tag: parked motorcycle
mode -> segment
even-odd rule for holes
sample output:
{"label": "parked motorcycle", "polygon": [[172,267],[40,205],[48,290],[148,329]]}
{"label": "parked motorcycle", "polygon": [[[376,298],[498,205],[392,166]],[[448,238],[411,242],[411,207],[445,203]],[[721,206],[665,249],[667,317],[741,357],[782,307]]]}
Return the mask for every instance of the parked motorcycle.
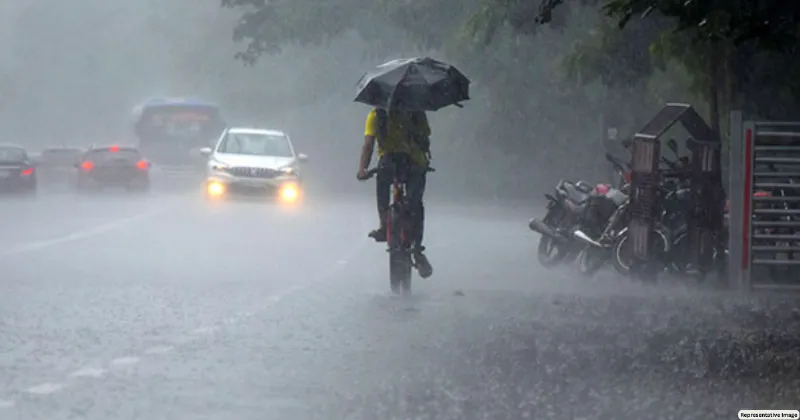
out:
{"label": "parked motorcycle", "polygon": [[619,178],[616,189],[607,184],[597,184],[589,200],[586,216],[581,227],[573,231],[573,237],[583,243],[584,247],[578,259],[578,268],[580,273],[590,277],[611,260],[612,255],[611,251],[616,238],[625,227],[629,199],[630,171],[627,165],[619,159],[612,155],[606,153],[606,158],[612,165]]}
{"label": "parked motorcycle", "polygon": [[543,219],[530,219],[529,228],[534,231],[541,234],[537,252],[538,260],[543,267],[550,268],[564,262],[571,262],[578,256],[582,247],[581,243],[573,238],[572,232],[582,219],[593,186],[583,181],[574,182],[565,180],[561,180],[556,186],[553,194],[544,194],[548,201],[547,212]]}

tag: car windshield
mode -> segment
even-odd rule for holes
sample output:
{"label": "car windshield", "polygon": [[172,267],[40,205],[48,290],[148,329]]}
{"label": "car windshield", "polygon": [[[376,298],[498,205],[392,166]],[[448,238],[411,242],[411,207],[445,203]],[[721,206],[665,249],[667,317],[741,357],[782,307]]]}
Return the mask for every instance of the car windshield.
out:
{"label": "car windshield", "polygon": [[223,153],[253,155],[283,157],[292,157],[293,153],[288,139],[285,135],[279,134],[249,133],[228,133],[221,146],[217,151]]}
{"label": "car windshield", "polygon": [[25,150],[17,147],[0,147],[0,161],[7,161],[11,162],[22,161],[26,159],[27,157]]}

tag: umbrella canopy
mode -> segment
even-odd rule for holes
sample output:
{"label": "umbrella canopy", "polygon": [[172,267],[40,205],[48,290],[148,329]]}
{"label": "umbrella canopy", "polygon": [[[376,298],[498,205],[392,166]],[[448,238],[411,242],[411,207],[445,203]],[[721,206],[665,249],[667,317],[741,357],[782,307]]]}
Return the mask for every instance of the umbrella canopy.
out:
{"label": "umbrella canopy", "polygon": [[470,81],[466,76],[453,66],[428,57],[419,57],[389,61],[379,66],[364,75],[357,84],[357,95],[354,101],[381,108],[408,111],[434,111],[450,105],[460,106],[461,102],[469,99],[469,87]]}

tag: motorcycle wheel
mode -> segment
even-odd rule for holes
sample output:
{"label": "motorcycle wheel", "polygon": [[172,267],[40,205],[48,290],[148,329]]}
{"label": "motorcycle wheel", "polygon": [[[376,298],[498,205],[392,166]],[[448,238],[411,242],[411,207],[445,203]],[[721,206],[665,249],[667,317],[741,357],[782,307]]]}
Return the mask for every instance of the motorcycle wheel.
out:
{"label": "motorcycle wheel", "polygon": [[538,262],[545,268],[551,268],[561,263],[566,256],[566,252],[553,238],[543,235],[540,239],[537,251]]}
{"label": "motorcycle wheel", "polygon": [[579,272],[586,277],[592,277],[606,262],[606,260],[599,250],[588,248],[580,252],[578,267]]}
{"label": "motorcycle wheel", "polygon": [[[612,262],[615,269],[619,274],[626,276],[630,275],[632,261],[632,257],[627,232],[617,238],[613,247],[612,248]],[[667,238],[663,232],[656,230],[656,238],[657,251],[663,255],[668,251]]]}

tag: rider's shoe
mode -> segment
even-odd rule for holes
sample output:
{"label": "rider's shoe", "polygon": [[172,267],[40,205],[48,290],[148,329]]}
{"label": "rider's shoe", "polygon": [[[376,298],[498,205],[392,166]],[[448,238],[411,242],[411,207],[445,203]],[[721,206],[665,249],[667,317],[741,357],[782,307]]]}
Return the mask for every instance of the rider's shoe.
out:
{"label": "rider's shoe", "polygon": [[380,228],[376,229],[369,232],[368,237],[372,238],[377,242],[386,242],[387,238],[386,237],[386,230],[385,226]]}
{"label": "rider's shoe", "polygon": [[427,278],[431,276],[433,272],[433,268],[428,259],[423,252],[425,248],[421,248],[414,251],[413,256],[414,264],[421,278]]}

